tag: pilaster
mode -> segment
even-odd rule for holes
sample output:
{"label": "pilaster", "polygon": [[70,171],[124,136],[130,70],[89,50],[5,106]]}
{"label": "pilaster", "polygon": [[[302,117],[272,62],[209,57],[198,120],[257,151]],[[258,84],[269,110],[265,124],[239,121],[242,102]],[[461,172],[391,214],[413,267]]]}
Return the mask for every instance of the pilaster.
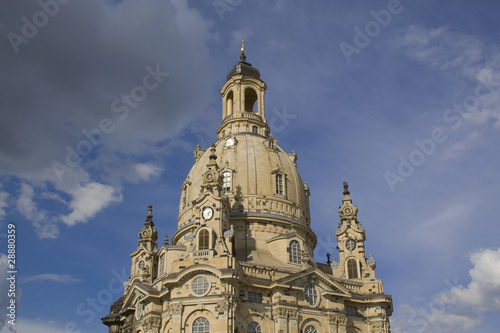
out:
{"label": "pilaster", "polygon": [[347,318],[345,315],[339,314],[329,315],[329,333],[346,333],[347,329]]}
{"label": "pilaster", "polygon": [[160,332],[161,322],[161,318],[158,316],[151,316],[144,318],[142,325],[142,329],[144,333],[158,333]]}

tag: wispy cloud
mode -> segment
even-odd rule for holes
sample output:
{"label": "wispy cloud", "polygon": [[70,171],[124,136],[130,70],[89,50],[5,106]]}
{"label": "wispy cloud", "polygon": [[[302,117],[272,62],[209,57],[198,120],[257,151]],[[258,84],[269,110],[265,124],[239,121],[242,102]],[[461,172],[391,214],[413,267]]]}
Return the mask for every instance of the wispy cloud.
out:
{"label": "wispy cloud", "polygon": [[417,224],[408,231],[413,244],[417,244],[427,251],[438,251],[443,255],[449,255],[449,251],[453,251],[457,243],[457,239],[464,237],[464,225],[466,225],[472,213],[477,206],[477,202],[471,198],[461,199],[454,198],[448,201],[446,200],[441,201],[441,209],[427,219]]}
{"label": "wispy cloud", "polygon": [[454,105],[452,114],[443,114],[442,118],[446,121],[450,120],[450,115],[460,120],[453,127],[456,131],[468,129],[465,133],[454,136],[454,144],[442,158],[448,159],[460,157],[478,142],[481,137],[482,131],[486,131],[491,124],[494,129],[500,129],[500,50],[498,46],[485,38],[455,31],[445,26],[431,29],[421,26],[412,25],[404,31],[404,33],[392,42],[395,47],[404,50],[409,57],[428,67],[435,69],[455,82],[448,87],[454,90],[455,96],[462,96],[460,103]]}
{"label": "wispy cloud", "polygon": [[43,273],[45,274],[41,274],[23,277],[21,280],[23,283],[34,282],[51,282],[67,284],[72,284],[77,283],[83,281],[70,275],[65,274]]}
{"label": "wispy cloud", "polygon": [[478,71],[485,66],[485,57],[488,47],[477,36],[473,36],[451,31],[449,27],[442,27],[431,29],[420,26],[411,25],[405,32],[405,34],[395,41],[394,45],[405,49],[407,54],[411,57],[422,63],[434,68],[456,74],[457,72],[462,76],[470,78],[475,78]]}
{"label": "wispy cloud", "polygon": [[16,207],[23,217],[32,222],[39,237],[42,238],[55,238],[58,236],[59,232],[57,227],[51,218],[49,218],[48,214],[44,209],[40,209],[34,200],[35,194],[34,188],[30,185],[26,183],[21,184],[20,194],[17,200]]}
{"label": "wispy cloud", "polygon": [[46,219],[46,212],[43,210],[38,208],[37,204],[33,200],[35,193],[33,187],[23,182],[21,185],[20,195],[17,201],[17,208],[22,215],[29,220],[34,222],[38,222],[42,221]]}
{"label": "wispy cloud", "polygon": [[133,168],[137,176],[138,180],[143,181],[148,181],[159,176],[163,170],[162,168],[156,165],[149,163],[136,163]]}
{"label": "wispy cloud", "polygon": [[446,160],[449,159],[456,159],[460,157],[472,148],[474,147],[481,135],[481,132],[477,131],[473,131],[467,135],[464,139],[455,143],[446,151],[444,153],[442,158]]}

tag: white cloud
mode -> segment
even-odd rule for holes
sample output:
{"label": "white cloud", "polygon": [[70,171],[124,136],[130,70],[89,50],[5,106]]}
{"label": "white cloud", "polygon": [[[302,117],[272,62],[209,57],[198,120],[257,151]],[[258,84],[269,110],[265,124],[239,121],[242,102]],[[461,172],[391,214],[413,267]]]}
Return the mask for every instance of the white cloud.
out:
{"label": "white cloud", "polygon": [[471,281],[467,287],[458,286],[443,294],[449,299],[454,300],[449,304],[454,304],[458,307],[469,307],[481,312],[487,312],[489,311],[500,312],[500,248],[496,250],[486,249],[471,255],[470,259],[474,266],[470,271]]}
{"label": "white cloud", "polygon": [[147,163],[136,163],[133,168],[136,175],[137,175],[138,179],[144,181],[148,181],[159,176],[163,170],[163,169],[153,164]]}
{"label": "white cloud", "polygon": [[469,272],[471,280],[468,286],[454,285],[445,280],[448,289],[435,295],[432,300],[424,306],[417,308],[404,303],[400,306],[392,321],[393,331],[409,333],[423,332],[464,333],[480,326],[487,312],[493,312],[500,313],[500,248],[495,250],[485,249],[472,254],[470,260],[474,266]]}
{"label": "white cloud", "polygon": [[37,205],[33,200],[35,193],[33,187],[23,182],[21,185],[20,195],[17,201],[17,208],[22,215],[29,220],[34,222],[38,222],[42,221],[46,219],[46,212],[39,209]]}
{"label": "white cloud", "polygon": [[[32,222],[39,237],[42,238],[57,238],[59,234],[59,230],[57,226],[57,219],[44,209],[39,208],[37,200],[50,200],[58,202],[68,206],[71,211],[68,215],[59,214],[59,219],[67,225],[72,226],[80,222],[85,222],[97,213],[108,206],[112,203],[122,201],[122,194],[112,186],[94,182],[83,185],[76,183],[62,191],[71,196],[71,200],[68,204],[59,194],[51,192],[42,192],[38,195],[33,186],[26,183],[21,184],[20,194],[17,200],[16,206],[23,217]],[[149,176],[154,176],[155,169],[150,167]],[[147,171],[143,171],[144,177]]]}
{"label": "white cloud", "polygon": [[47,282],[45,281],[67,284],[71,284],[81,282],[81,279],[76,278],[70,275],[65,274],[43,273],[45,274],[40,274],[31,276],[27,276],[22,278],[22,282]]}
{"label": "white cloud", "polygon": [[39,237],[42,238],[56,238],[59,232],[57,226],[53,223],[53,219],[49,219],[47,212],[39,207],[33,199],[35,195],[33,187],[23,182],[21,185],[20,195],[17,200],[16,207],[23,217],[32,222]]}
{"label": "white cloud", "polygon": [[106,207],[110,204],[122,201],[122,194],[111,186],[94,182],[82,186],[80,185],[71,193],[72,199],[68,206],[73,210],[69,215],[60,215],[60,219],[66,224],[70,226],[74,225],[79,222],[86,222],[88,218],[92,218],[98,212]]}

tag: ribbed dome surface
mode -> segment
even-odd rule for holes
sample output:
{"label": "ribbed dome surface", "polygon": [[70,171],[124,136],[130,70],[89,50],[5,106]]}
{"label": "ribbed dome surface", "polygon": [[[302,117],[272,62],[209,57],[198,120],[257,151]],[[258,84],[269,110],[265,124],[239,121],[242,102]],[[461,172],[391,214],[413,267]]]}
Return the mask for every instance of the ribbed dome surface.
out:
{"label": "ribbed dome surface", "polygon": [[[238,211],[249,212],[266,212],[286,216],[305,224],[309,223],[309,216],[308,199],[305,192],[304,185],[294,161],[295,154],[288,155],[276,145],[271,149],[270,140],[258,135],[247,133],[228,136],[218,140],[215,144],[218,165],[221,170],[232,170],[232,191],[226,193],[230,199],[233,208],[235,201],[235,196],[240,197],[243,207]],[[200,158],[194,164],[188,175],[191,190],[187,193],[187,206],[183,209],[181,197],[180,215],[179,224],[185,223],[182,214],[190,209],[191,201],[200,195],[203,174],[209,161],[210,150],[206,150]],[[276,194],[276,173],[283,174],[284,195]],[[236,142],[232,149],[226,145],[226,140],[230,137],[234,138]]]}

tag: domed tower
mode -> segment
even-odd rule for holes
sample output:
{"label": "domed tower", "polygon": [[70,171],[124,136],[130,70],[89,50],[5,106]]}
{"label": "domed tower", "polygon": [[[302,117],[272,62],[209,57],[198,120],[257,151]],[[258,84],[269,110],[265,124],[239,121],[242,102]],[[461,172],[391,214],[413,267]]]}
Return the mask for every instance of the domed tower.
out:
{"label": "domed tower", "polygon": [[345,183],[343,205],[339,211],[341,222],[335,234],[339,243],[339,261],[320,263],[314,261],[314,249],[318,240],[310,225],[309,198],[310,192],[297,169],[297,154],[283,152],[272,135],[265,116],[264,98],[267,87],[258,70],[246,61],[245,49],[242,43],[240,60],[227,75],[226,82],[220,91],[222,99],[222,123],[217,130],[217,139],[207,150],[197,146],[194,150],[194,163],[182,185],[177,231],[172,237],[170,245],[167,235],[162,246],[157,248],[157,232],[152,221],[152,206],[148,211],[145,227],[140,232],[139,246],[132,256],[131,274],[122,297],[112,305],[110,314],[102,319],[111,332],[171,333],[176,332],[264,332],[313,333],[324,332],[347,333],[388,333],[392,304],[391,297],[383,293],[382,281],[375,279],[375,262],[373,258],[366,259],[364,251],[365,232],[357,218],[357,208],[353,205]]}
{"label": "domed tower", "polygon": [[[221,91],[223,110],[222,124],[217,131],[218,139],[207,151],[197,147],[194,152],[195,159],[194,164],[183,185],[179,210],[178,229],[172,240],[174,245],[186,245],[191,239],[184,237],[191,231],[193,223],[206,221],[200,211],[200,202],[206,192],[207,176],[213,177],[215,192],[227,201],[227,222],[220,228],[214,228],[214,237],[224,238],[223,232],[232,233],[231,248],[239,262],[300,270],[312,257],[312,252],[316,244],[316,237],[310,228],[309,198],[309,190],[301,178],[297,169],[297,155],[293,152],[288,154],[279,147],[276,139],[271,136],[264,109],[265,82],[261,80],[259,71],[246,61],[243,47],[240,60],[227,75],[227,80]],[[216,171],[213,176],[209,169]],[[217,206],[212,208],[223,209]]]}

